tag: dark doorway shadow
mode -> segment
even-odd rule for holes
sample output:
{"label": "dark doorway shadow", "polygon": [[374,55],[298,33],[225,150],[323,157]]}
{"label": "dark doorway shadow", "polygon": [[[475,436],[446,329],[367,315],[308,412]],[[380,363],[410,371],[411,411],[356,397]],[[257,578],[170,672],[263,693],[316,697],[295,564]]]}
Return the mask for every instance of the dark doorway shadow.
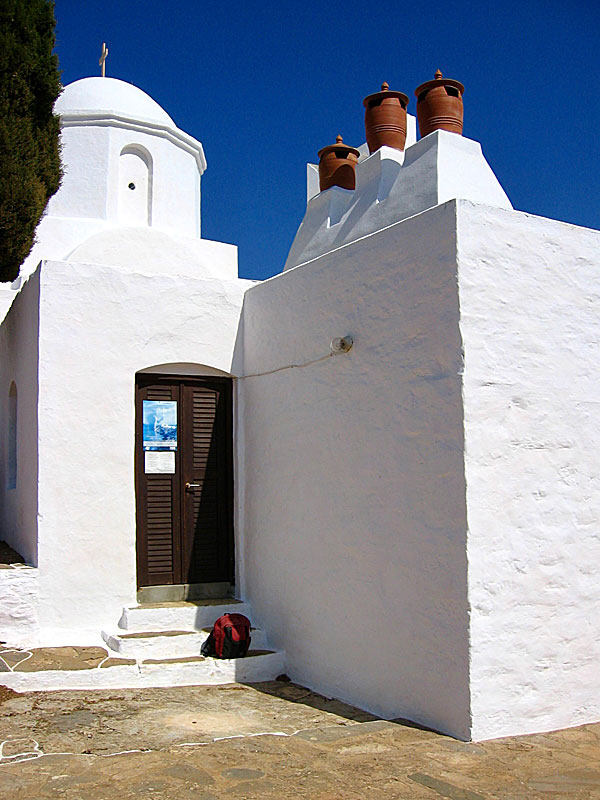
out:
{"label": "dark doorway shadow", "polygon": [[23,557],[12,548],[4,541],[0,541],[0,565],[25,564]]}

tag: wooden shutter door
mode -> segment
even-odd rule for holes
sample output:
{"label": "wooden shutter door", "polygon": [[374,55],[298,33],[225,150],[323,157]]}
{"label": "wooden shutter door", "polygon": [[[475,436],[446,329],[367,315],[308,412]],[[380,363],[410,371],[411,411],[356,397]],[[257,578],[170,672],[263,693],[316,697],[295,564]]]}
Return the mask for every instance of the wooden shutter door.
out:
{"label": "wooden shutter door", "polygon": [[179,486],[180,466],[180,449],[175,452],[175,474],[146,474],[142,424],[144,400],[173,400],[179,402],[179,387],[177,383],[151,382],[151,378],[140,378],[136,386],[136,477],[138,586],[170,585],[181,582],[180,490]]}
{"label": "wooden shutter door", "polygon": [[192,485],[183,493],[183,518],[182,569],[184,581],[190,583],[205,583],[233,581],[232,452],[231,382],[226,379],[207,379],[201,382],[186,382],[182,388],[183,425],[187,431],[182,468],[183,483]]}

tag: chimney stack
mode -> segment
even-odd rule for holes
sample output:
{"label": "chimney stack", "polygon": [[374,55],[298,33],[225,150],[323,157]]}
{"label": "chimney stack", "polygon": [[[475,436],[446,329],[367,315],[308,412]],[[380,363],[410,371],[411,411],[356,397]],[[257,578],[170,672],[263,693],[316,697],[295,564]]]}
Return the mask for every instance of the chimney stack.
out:
{"label": "chimney stack", "polygon": [[360,151],[343,143],[342,135],[337,135],[335,144],[324,147],[318,153],[319,161],[319,170],[320,192],[336,185],[345,189],[354,190],[356,185],[355,170]]}
{"label": "chimney stack", "polygon": [[422,138],[435,130],[441,129],[461,135],[463,127],[463,100],[464,86],[456,80],[444,78],[440,70],[438,69],[433,80],[424,83],[417,87],[415,94],[417,98],[417,114],[420,134]]}
{"label": "chimney stack", "polygon": [[365,115],[366,138],[370,154],[377,151],[381,146],[385,145],[403,151],[405,146],[407,129],[407,115],[406,110],[409,100],[407,95],[398,91],[390,91],[386,81],[381,85],[381,91],[367,96],[363,101],[366,110]]}

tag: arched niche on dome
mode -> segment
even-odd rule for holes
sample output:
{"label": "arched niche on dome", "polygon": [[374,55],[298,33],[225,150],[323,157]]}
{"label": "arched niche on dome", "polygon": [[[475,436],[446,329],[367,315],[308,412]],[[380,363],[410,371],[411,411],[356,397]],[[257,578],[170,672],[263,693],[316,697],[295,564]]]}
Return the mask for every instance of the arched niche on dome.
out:
{"label": "arched niche on dome", "polygon": [[153,166],[152,157],[148,150],[140,145],[132,144],[124,147],[121,151],[119,158],[118,183],[118,214],[120,225],[147,226],[152,225],[152,200]]}

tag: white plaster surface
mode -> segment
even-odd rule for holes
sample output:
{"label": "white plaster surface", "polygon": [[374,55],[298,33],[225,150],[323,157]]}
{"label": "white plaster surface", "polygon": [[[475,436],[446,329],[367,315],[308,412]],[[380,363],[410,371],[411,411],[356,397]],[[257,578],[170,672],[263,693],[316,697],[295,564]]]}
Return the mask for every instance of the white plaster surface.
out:
{"label": "white plaster surface", "polygon": [[208,632],[181,633],[177,635],[166,635],[160,636],[152,634],[142,638],[124,638],[122,630],[119,634],[102,631],[102,637],[107,647],[122,657],[139,659],[152,658],[166,658],[196,656],[200,654],[202,645],[208,636]]}
{"label": "white plaster surface", "polygon": [[[185,632],[181,631],[176,635],[159,635],[161,631],[149,632],[144,636],[128,638],[122,630],[118,633],[102,632],[102,637],[107,647],[123,657],[141,660],[150,658],[154,659],[180,657],[197,656],[201,651],[202,646],[210,634],[212,624],[204,630]],[[252,628],[251,633],[251,649],[268,649],[266,633],[260,629]]]}
{"label": "white plaster surface", "polygon": [[5,317],[13,301],[16,296],[17,292],[11,288],[10,283],[0,283],[0,324]]}
{"label": "white plaster surface", "polygon": [[234,605],[230,604],[186,605],[178,605],[156,606],[147,605],[128,607],[123,608],[119,623],[119,627],[128,632],[161,631],[188,629],[200,630],[207,626],[212,626],[217,619],[226,613],[239,613],[248,617],[253,621],[250,606],[244,603],[237,603]]}
{"label": "white plaster surface", "polygon": [[[37,565],[38,463],[38,342],[39,320],[39,276],[33,276],[24,285],[15,298],[0,328],[0,539],[5,541],[24,558],[25,562],[31,565]],[[14,380],[17,390],[17,473],[16,488],[8,489],[8,406],[10,385]]]}
{"label": "white plaster surface", "polygon": [[119,185],[118,210],[119,219],[130,225],[150,225],[152,208],[152,160],[145,150],[134,146],[121,152],[119,163],[118,187]]}
{"label": "white plaster surface", "polygon": [[308,163],[307,165],[307,203],[320,192],[319,183],[318,164]]}
{"label": "white plaster surface", "polygon": [[[37,472],[32,473],[35,489],[24,497],[23,510],[33,521],[25,533],[14,534],[17,511],[8,516],[6,539],[21,553],[28,533],[35,544],[36,512],[38,552],[41,638],[42,644],[81,643],[99,640],[100,630],[115,625],[123,606],[136,602],[134,452],[134,382],[136,371],[162,364],[194,364],[230,374],[243,292],[252,283],[143,272],[143,264],[128,272],[124,268],[61,262],[45,262],[26,287],[40,285],[39,336],[39,401],[36,426],[27,431],[31,456],[39,454],[39,496],[37,509]],[[29,328],[34,344],[38,325],[36,315],[18,316],[27,294],[21,293],[5,322]],[[18,368],[33,370],[30,389],[23,379],[24,400],[31,392],[32,414],[36,414],[37,386],[37,359],[28,360]],[[19,417],[19,424],[28,422],[26,410]],[[11,373],[4,369],[2,374],[10,383]]]}
{"label": "white plaster surface", "polygon": [[600,381],[600,232],[520,213],[503,211],[460,201],[458,217],[458,245],[461,328],[465,354],[464,388],[465,456],[469,532],[468,541],[473,739],[483,739],[566,727],[600,719]]}
{"label": "white plaster surface", "polygon": [[274,646],[287,650],[288,673],[293,679],[387,717],[406,716],[463,738],[469,737],[467,561],[461,377],[462,364],[456,272],[455,203],[448,203],[378,232],[249,289],[243,311],[243,347],[238,347],[235,364],[243,360],[244,376],[327,357],[331,338],[351,334],[355,343],[349,353],[325,358],[309,365],[238,381],[239,417],[245,435],[243,478],[244,593]]}
{"label": "white plaster surface", "polygon": [[[243,317],[243,374],[272,373],[238,381],[245,440],[244,499],[245,592],[275,645],[286,648],[291,677],[385,716],[407,716],[462,738],[483,739],[565,727],[599,719],[600,507],[598,503],[598,390],[600,270],[600,233],[512,211],[458,200],[414,216],[275,277],[247,292]],[[349,354],[320,360],[331,337],[352,334],[355,343]],[[361,630],[361,648],[350,647],[345,630]]]}
{"label": "white plaster surface", "polygon": [[463,198],[504,208],[512,208],[507,196],[483,156],[479,143],[440,129],[407,147],[403,152],[384,146],[356,166],[356,190],[350,191],[335,186],[315,196],[309,201],[304,219],[299,228],[286,261],[285,269],[291,268],[429,208],[455,198]]}
{"label": "white plaster surface", "polygon": [[83,263],[121,267],[127,270],[139,269],[146,273],[154,273],[233,280],[237,279],[237,246],[224,243],[188,237],[176,237],[151,228],[137,227],[120,227],[102,231],[90,237],[72,251],[65,260]]}
{"label": "white plaster surface", "polygon": [[5,569],[0,569],[0,639],[3,647],[15,647],[26,641],[33,645],[37,644],[39,631],[38,600],[38,572],[36,568],[20,565]]}

